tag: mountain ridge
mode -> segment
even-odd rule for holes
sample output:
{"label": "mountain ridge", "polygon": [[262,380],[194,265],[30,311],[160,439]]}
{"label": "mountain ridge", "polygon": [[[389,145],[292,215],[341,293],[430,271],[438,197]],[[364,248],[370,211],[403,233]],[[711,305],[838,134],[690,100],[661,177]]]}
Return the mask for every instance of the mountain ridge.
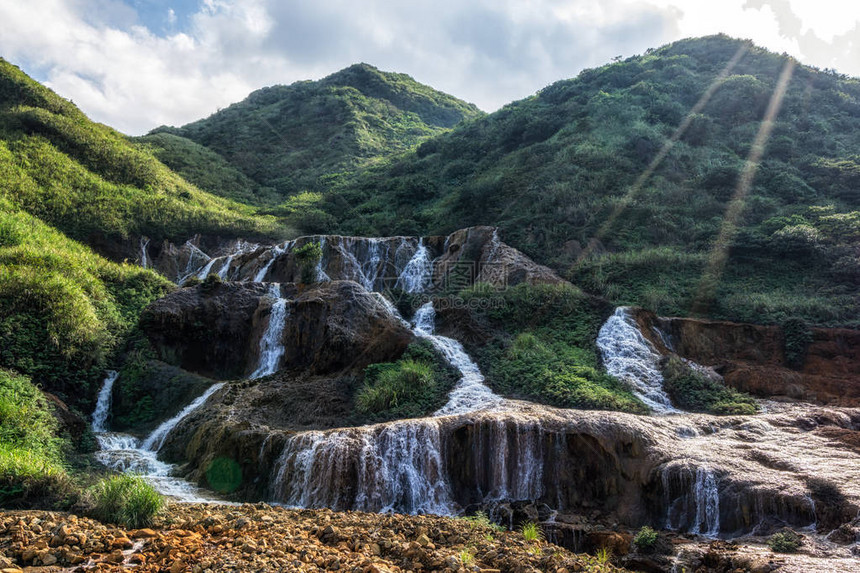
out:
{"label": "mountain ridge", "polygon": [[141,141],[160,133],[168,133],[189,139],[218,153],[237,169],[261,187],[256,194],[265,203],[272,203],[303,191],[317,191],[322,187],[321,179],[358,168],[410,149],[430,137],[443,132],[462,121],[482,115],[479,108],[417,82],[408,75],[381,71],[367,64],[355,64],[317,81],[301,81],[286,85],[276,85],[257,89],[243,100],[200,120],[178,127],[158,127]]}

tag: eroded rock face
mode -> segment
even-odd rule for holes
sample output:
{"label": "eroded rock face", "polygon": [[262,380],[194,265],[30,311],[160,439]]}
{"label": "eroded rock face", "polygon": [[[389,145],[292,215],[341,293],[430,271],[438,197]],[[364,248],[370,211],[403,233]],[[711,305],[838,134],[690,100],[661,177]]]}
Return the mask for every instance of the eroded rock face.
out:
{"label": "eroded rock face", "polygon": [[520,283],[557,283],[563,281],[552,270],[536,263],[522,253],[502,242],[494,227],[479,226],[460,230],[448,236],[367,238],[332,235],[305,236],[277,245],[263,246],[241,241],[225,242],[214,246],[202,243],[200,237],[194,237],[181,246],[166,242],[157,248],[141,244],[139,259],[146,253],[151,257],[149,264],[172,280],[180,282],[192,276],[203,278],[210,273],[218,274],[223,280],[290,283],[300,281],[301,270],[294,253],[299,248],[310,242],[321,244],[323,255],[318,269],[320,278],[355,281],[368,290],[381,292],[389,289],[410,290],[409,284],[402,279],[403,272],[420,248],[425,250],[427,262],[435,261],[434,272],[427,285],[421,285],[424,292],[459,289],[482,281],[497,287],[513,286]]}
{"label": "eroded rock face", "polygon": [[553,284],[564,282],[556,273],[547,267],[538,264],[522,253],[501,241],[495,228],[486,226],[476,226],[454,232],[445,239],[445,251],[437,261],[434,270],[434,284],[448,284],[455,287],[468,286],[477,282],[488,283],[498,288],[514,286],[521,283],[536,284]]}
{"label": "eroded rock face", "polygon": [[[153,303],[142,315],[141,325],[162,361],[214,379],[244,378],[253,372],[259,360],[261,338],[268,327],[274,301],[269,285],[260,283],[212,283],[181,289]],[[288,302],[281,339],[284,349],[280,367],[292,369],[305,369],[310,373],[328,373],[348,369],[359,369],[371,363],[387,360],[400,355],[413,337],[410,331],[391,316],[379,298],[351,281],[336,281],[308,286],[302,292],[293,284],[276,285],[277,292]]]}
{"label": "eroded rock face", "polygon": [[815,525],[826,532],[853,518],[860,506],[860,456],[828,435],[834,431],[856,435],[860,426],[860,410],[769,404],[770,413],[757,416],[718,417],[695,414],[661,417],[556,409],[522,402],[511,411],[401,421],[323,431],[306,431],[285,420],[255,418],[251,403],[238,398],[244,391],[236,388],[232,399],[226,391],[195,417],[187,419],[170,438],[169,450],[179,459],[188,459],[192,477],[206,484],[206,470],[217,458],[232,458],[242,469],[242,483],[236,493],[243,499],[265,499],[291,505],[377,511],[456,513],[467,507],[498,508],[507,502],[526,501],[565,513],[604,516],[633,528],[643,525],[713,535],[767,534],[786,524],[797,527]]}
{"label": "eroded rock face", "polygon": [[700,364],[713,367],[722,375],[726,383],[740,390],[762,397],[783,397],[823,404],[847,406],[860,406],[860,331],[844,329],[810,328],[811,341],[807,347],[802,366],[797,369],[788,368],[784,354],[784,334],[780,327],[682,318],[662,318],[640,309],[635,312],[642,331],[660,351],[671,351]]}

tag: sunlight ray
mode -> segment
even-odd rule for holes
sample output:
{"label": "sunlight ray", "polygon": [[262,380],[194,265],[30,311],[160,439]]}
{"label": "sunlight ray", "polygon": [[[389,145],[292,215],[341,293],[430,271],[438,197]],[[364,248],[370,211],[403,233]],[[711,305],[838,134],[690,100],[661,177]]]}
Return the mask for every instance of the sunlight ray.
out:
{"label": "sunlight ray", "polygon": [[718,284],[726,265],[729,247],[737,229],[737,224],[744,211],[745,201],[753,182],[782,104],[783,98],[795,70],[796,62],[788,58],[783,68],[758,131],[755,137],[734,193],[725,213],[719,234],[709,256],[707,267],[699,283],[691,311],[698,313],[706,312],[712,301]]}
{"label": "sunlight ray", "polygon": [[575,265],[579,263],[590,255],[597,241],[603,238],[611,228],[616,220],[624,210],[635,198],[644,184],[662,162],[677,142],[688,129],[696,115],[700,113],[740,60],[749,51],[749,45],[744,42],[738,49],[720,73],[716,76],[707,89],[702,95],[647,167],[625,194],[588,244],[583,250],[577,259]]}

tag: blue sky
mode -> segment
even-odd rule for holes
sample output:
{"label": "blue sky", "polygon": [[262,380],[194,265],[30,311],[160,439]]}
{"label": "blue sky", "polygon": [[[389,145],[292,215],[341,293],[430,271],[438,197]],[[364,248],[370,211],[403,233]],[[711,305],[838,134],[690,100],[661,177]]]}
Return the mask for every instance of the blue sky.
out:
{"label": "blue sky", "polygon": [[748,38],[773,51],[790,53],[805,63],[860,76],[860,2],[833,0],[395,0],[0,0],[0,54],[81,107],[91,117],[130,134],[141,134],[161,124],[179,125],[204,117],[263,86],[319,78],[357,62],[367,62],[382,69],[410,74],[417,80],[471,102],[488,111],[531,94],[557,80],[573,77],[583,69],[602,65],[618,55],[630,56],[681,38],[723,32],[736,37]]}

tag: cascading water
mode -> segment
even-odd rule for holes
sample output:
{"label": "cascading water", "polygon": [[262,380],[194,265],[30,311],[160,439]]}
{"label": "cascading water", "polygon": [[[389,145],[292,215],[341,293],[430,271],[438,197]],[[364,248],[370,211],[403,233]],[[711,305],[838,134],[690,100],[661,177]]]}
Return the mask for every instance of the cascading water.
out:
{"label": "cascading water", "polygon": [[205,253],[189,241],[186,241],[185,246],[189,252],[185,270],[179,275],[176,281],[180,285],[188,279],[189,277],[196,276],[200,267],[211,261],[211,257]]}
{"label": "cascading water", "polygon": [[253,282],[263,282],[276,259],[280,257],[281,255],[290,251],[294,243],[293,241],[287,241],[280,245],[276,245],[271,248],[271,257],[269,260],[254,277]]}
{"label": "cascading water", "polygon": [[204,393],[189,404],[175,416],[159,425],[143,442],[142,449],[156,452],[160,449],[169,433],[176,427],[176,425],[198,408],[202,406],[210,396],[222,388],[225,383],[216,383],[209,387]]}
{"label": "cascading water", "polygon": [[292,437],[286,444],[274,470],[275,498],[290,506],[401,512],[449,514],[454,511],[450,489],[444,468],[439,427],[434,421],[424,419],[322,432],[305,432]]}
{"label": "cascading water", "polygon": [[696,499],[696,522],[691,532],[698,533],[708,536],[716,536],[719,532],[719,494],[716,477],[713,471],[706,467],[698,467],[696,471],[695,493]]}
{"label": "cascading water", "polygon": [[218,259],[212,257],[206,264],[197,275],[197,278],[202,280],[207,278],[213,266]]}
{"label": "cascading water", "polygon": [[140,238],[140,263],[143,269],[148,268],[148,259],[147,250],[150,239],[142,236]]}
{"label": "cascading water", "polygon": [[600,329],[596,343],[603,359],[604,366],[608,373],[626,382],[637,397],[656,413],[661,414],[679,413],[671,404],[671,401],[663,389],[663,378],[658,366],[661,356],[643,335],[626,307],[619,307]]}
{"label": "cascading water", "polygon": [[273,374],[277,369],[285,350],[281,340],[288,311],[287,300],[280,296],[280,285],[276,283],[270,285],[269,296],[275,300],[271,308],[268,325],[260,341],[260,356],[258,366],[249,378],[254,379]]}
{"label": "cascading water", "polygon": [[325,271],[326,253],[326,245],[327,241],[325,236],[319,236],[319,244],[322,255],[317,263],[316,272],[318,282],[329,282],[332,280]]}
{"label": "cascading water", "polygon": [[[187,481],[171,476],[175,467],[157,459],[156,451],[141,445],[138,439],[128,434],[109,432],[105,425],[110,413],[111,397],[112,388],[119,375],[111,370],[103,382],[92,418],[92,426],[101,450],[96,453],[96,458],[100,463],[117,471],[142,475],[161,493],[184,502],[196,503],[214,501],[203,492]],[[200,406],[205,400],[202,396],[182,411],[186,415],[193,411],[192,405]],[[159,443],[184,415],[180,414],[159,440]],[[216,383],[204,396],[210,395],[222,385]]]}
{"label": "cascading water", "polygon": [[[324,432],[301,432],[288,440],[273,473],[273,498],[290,506],[423,513],[453,514],[456,510],[443,460],[439,422],[434,417]],[[461,379],[449,395],[448,403],[435,413],[435,417],[484,410],[498,406],[504,401],[487,387],[477,365],[469,357],[459,342],[435,334],[435,312],[431,302],[417,309],[411,327],[416,336],[427,340],[461,373]],[[541,480],[534,447],[516,467],[515,476],[508,477],[509,466],[490,477],[492,495],[533,495]],[[426,248],[422,242],[397,279],[401,289],[415,293],[429,285],[433,266]],[[388,312],[398,319],[403,320],[392,303],[377,293]],[[508,441],[501,431],[489,441],[497,445]]]}
{"label": "cascading water", "polygon": [[457,341],[446,337],[432,334],[435,328],[435,311],[431,301],[423,305],[417,310],[413,319],[413,331],[418,337],[428,340],[460,374],[461,378],[449,395],[449,399],[445,406],[435,412],[433,416],[445,416],[495,408],[503,402],[502,398],[493,393],[491,389],[484,384],[485,379],[476,363],[469,357],[462,345]]}
{"label": "cascading water", "polygon": [[112,389],[115,382],[118,377],[118,372],[109,370],[98,395],[96,407],[92,415],[92,428],[94,433],[98,434],[106,432],[106,422],[110,412]]}
{"label": "cascading water", "polygon": [[685,529],[694,534],[715,537],[720,533],[720,511],[718,479],[714,471],[706,463],[695,467],[671,465],[664,468],[661,476],[664,494],[667,498],[666,529]]}
{"label": "cascading water", "polygon": [[429,249],[425,246],[422,238],[419,242],[417,250],[401,272],[395,284],[395,288],[402,290],[407,293],[422,293],[427,292],[431,281],[433,260],[430,257]]}

